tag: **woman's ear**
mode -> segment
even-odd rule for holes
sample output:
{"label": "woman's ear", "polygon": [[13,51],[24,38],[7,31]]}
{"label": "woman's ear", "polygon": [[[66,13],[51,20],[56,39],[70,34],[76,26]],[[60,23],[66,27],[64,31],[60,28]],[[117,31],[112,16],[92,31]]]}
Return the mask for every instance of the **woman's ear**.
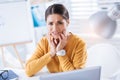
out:
{"label": "woman's ear", "polygon": [[66,19],[67,25],[68,26],[70,22],[69,18],[67,21]]}

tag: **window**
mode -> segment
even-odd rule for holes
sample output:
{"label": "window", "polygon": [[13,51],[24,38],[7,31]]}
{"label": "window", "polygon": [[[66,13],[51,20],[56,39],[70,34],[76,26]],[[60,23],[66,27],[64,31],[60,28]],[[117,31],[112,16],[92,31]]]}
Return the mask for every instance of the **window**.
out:
{"label": "window", "polygon": [[88,18],[93,12],[97,10],[97,4],[96,0],[71,0],[71,11],[72,19],[88,19]]}
{"label": "window", "polygon": [[97,12],[98,7],[97,0],[70,0],[71,14],[70,12],[71,17],[70,15],[71,19],[71,24],[69,28],[70,31],[78,34],[80,33],[84,33],[89,32],[89,28],[88,21],[89,16],[92,15],[96,10]]}

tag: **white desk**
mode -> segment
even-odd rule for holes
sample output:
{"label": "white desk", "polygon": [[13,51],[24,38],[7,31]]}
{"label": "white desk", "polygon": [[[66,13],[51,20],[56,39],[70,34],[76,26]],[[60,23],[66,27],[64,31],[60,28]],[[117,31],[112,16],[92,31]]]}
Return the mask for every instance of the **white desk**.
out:
{"label": "white desk", "polygon": [[17,69],[9,68],[5,68],[5,69],[14,71],[19,77],[19,79],[17,80],[39,80],[39,76],[41,75],[50,74],[47,72],[40,72],[36,74],[36,75],[32,77],[28,77],[25,72],[25,70],[21,69]]}
{"label": "white desk", "polygon": [[[19,77],[19,79],[17,80],[39,80],[39,76],[42,75],[46,75],[51,73],[45,72],[40,72],[35,75],[36,76],[28,77],[23,69],[18,69],[8,68],[4,68],[8,70],[13,70]],[[101,80],[111,80],[106,78],[105,78],[101,78]]]}

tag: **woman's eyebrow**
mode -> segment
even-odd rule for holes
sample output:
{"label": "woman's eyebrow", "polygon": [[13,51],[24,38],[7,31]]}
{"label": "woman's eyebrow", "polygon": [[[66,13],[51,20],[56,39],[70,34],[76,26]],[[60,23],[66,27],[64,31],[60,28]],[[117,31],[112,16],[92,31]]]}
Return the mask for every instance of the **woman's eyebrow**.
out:
{"label": "woman's eyebrow", "polygon": [[59,20],[56,22],[63,22],[63,20]]}

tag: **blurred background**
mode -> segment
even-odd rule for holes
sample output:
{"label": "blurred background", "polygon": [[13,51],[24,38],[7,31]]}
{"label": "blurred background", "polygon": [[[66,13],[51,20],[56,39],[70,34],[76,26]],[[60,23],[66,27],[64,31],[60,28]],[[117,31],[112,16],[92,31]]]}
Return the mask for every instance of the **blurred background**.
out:
{"label": "blurred background", "polygon": [[[28,1],[29,5],[30,6],[25,9],[30,9],[29,11],[31,18],[31,27],[30,27],[32,32],[30,33],[32,36],[31,38],[32,42],[17,44],[15,45],[19,55],[23,63],[24,66],[26,62],[33,53],[36,45],[38,42],[47,32],[44,14],[47,7],[52,4],[56,3],[60,3],[65,5],[69,12],[70,16],[70,24],[67,30],[78,35],[84,39],[86,43],[88,52],[88,54],[91,56],[90,58],[87,58],[91,60],[89,62],[88,60],[87,66],[92,64],[93,66],[91,57],[94,59],[93,61],[97,61],[98,60],[94,60],[100,58],[99,59],[98,62],[94,62],[97,64],[100,64],[104,66],[106,65],[113,66],[109,68],[110,70],[105,70],[105,72],[110,73],[109,71],[114,72],[116,71],[112,71],[113,67],[114,68],[118,70],[120,59],[120,19],[116,19],[116,26],[113,26],[113,28],[115,27],[114,35],[108,38],[101,36],[98,35],[94,30],[95,27],[91,27],[89,23],[90,19],[90,17],[94,14],[99,11],[104,11],[108,12],[116,3],[120,3],[120,0],[32,0]],[[5,67],[2,59],[2,50],[4,51],[4,55],[5,61],[7,67],[22,68],[22,67],[15,53],[15,50],[12,44],[7,46],[2,45],[2,41],[0,43],[1,46],[0,47],[2,48],[0,52],[0,68],[1,68]],[[10,4],[19,2],[24,1],[26,2],[26,0],[0,0],[0,10],[4,9],[1,7],[5,4]],[[0,30],[2,31],[2,26],[4,25],[3,20],[0,12]],[[9,39],[13,37],[11,36],[14,34],[9,34]],[[2,40],[2,39],[3,34],[0,35],[0,40]],[[108,56],[109,58],[110,57],[111,63],[110,61],[106,62],[105,61],[109,60]],[[4,14],[10,14],[8,11]],[[14,13],[18,14],[16,10]],[[7,32],[3,32],[5,34],[9,31],[5,31]],[[102,64],[102,61],[105,62],[106,63]],[[103,68],[106,69],[108,69],[108,67]],[[8,7],[9,10],[9,6],[5,6]],[[120,12],[120,8],[119,6],[119,10]],[[23,32],[21,29],[21,33]],[[11,9],[14,8],[13,6]],[[99,17],[98,19],[95,20],[99,20]],[[90,55],[95,55],[93,56]],[[96,57],[97,57],[99,58],[95,58]]]}

